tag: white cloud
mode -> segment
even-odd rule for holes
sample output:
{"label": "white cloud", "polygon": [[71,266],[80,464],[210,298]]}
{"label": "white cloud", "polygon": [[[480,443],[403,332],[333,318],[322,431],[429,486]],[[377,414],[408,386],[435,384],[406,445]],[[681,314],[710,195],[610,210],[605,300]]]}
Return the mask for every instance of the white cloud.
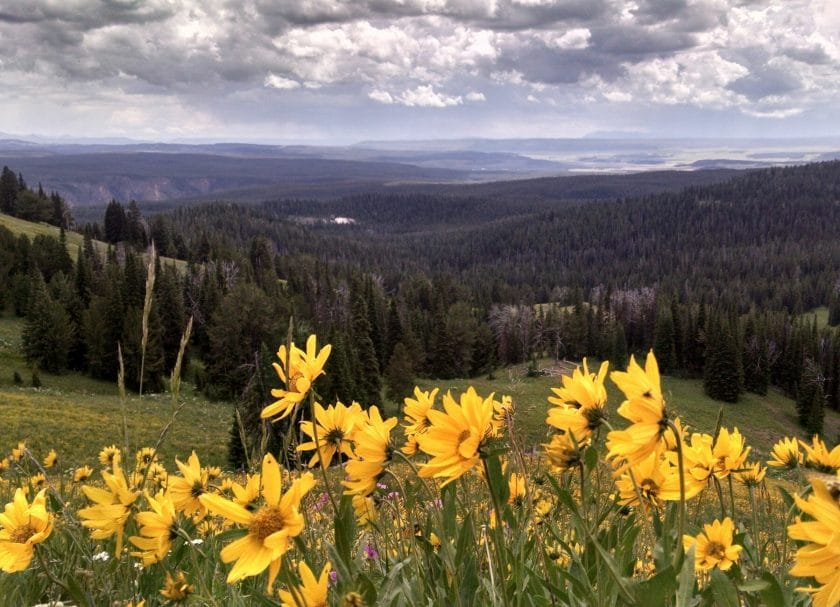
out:
{"label": "white cloud", "polygon": [[474,91],[466,94],[466,100],[472,102],[482,102],[486,101],[486,96],[481,92]]}
{"label": "white cloud", "polygon": [[588,47],[591,36],[590,30],[586,28],[575,28],[567,31],[561,36],[552,38],[549,42],[550,46],[560,49],[584,49]]}
{"label": "white cloud", "polygon": [[424,107],[441,108],[459,105],[463,103],[462,96],[449,96],[441,93],[435,92],[431,85],[422,85],[413,89],[407,90],[400,94],[397,99],[399,103],[409,107]]}
{"label": "white cloud", "polygon": [[263,83],[265,87],[283,90],[292,90],[300,87],[301,85],[298,81],[273,74],[274,73],[269,73],[265,78]]}
{"label": "white cloud", "polygon": [[395,101],[391,94],[386,91],[377,89],[367,94],[369,98],[380,103],[387,104],[394,104]]}

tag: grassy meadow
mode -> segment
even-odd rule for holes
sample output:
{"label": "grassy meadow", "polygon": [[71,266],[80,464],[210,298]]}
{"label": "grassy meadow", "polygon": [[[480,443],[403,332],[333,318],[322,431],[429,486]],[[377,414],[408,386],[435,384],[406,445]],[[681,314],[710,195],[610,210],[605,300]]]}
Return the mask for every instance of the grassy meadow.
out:
{"label": "grassy meadow", "polygon": [[[123,443],[123,410],[125,414],[130,446],[134,449],[155,444],[162,429],[172,416],[173,402],[169,394],[138,395],[128,393],[124,407],[116,385],[70,372],[60,375],[39,372],[41,388],[30,387],[32,374],[20,351],[20,335],[24,320],[7,316],[0,318],[0,420],[0,450],[6,452],[23,439],[34,454],[45,455],[51,447],[58,452],[62,466],[74,467],[85,464],[93,465],[102,446]],[[232,410],[229,403],[213,402],[194,392],[191,385],[185,382],[182,386],[181,402],[187,401],[161,449],[161,459],[173,466],[176,454],[184,460],[194,448],[211,465],[224,465],[227,460],[227,441],[232,419]],[[20,374],[24,385],[15,385],[13,378],[15,371]]]}
{"label": "grassy meadow", "polygon": [[[58,227],[44,223],[37,223],[28,221],[5,214],[0,213],[0,226],[5,227],[15,234],[24,234],[32,240],[35,236],[42,235],[59,238],[60,231]],[[78,255],[79,248],[83,246],[85,237],[80,233],[66,230],[67,250],[74,262]],[[167,257],[161,257],[161,263],[165,265],[174,264],[182,272],[186,267],[185,261]],[[103,241],[94,240],[93,245],[99,255],[104,257],[107,253],[109,245]]]}

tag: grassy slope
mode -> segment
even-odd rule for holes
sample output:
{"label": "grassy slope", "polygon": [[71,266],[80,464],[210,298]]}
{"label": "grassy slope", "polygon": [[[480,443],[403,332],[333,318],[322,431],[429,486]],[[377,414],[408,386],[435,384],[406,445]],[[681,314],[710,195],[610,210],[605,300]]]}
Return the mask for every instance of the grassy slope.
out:
{"label": "grassy slope", "polygon": [[[59,238],[60,231],[58,227],[43,223],[34,223],[0,213],[0,225],[17,234],[23,234],[32,239],[38,235],[45,235]],[[79,248],[83,246],[84,240],[83,235],[77,232],[67,231],[66,235],[68,252],[75,262]],[[174,263],[182,272],[186,267],[186,262],[166,257],[161,257],[161,262],[165,264]],[[108,243],[94,240],[94,245],[98,253],[104,257],[108,249]]]}
{"label": "grassy slope", "polygon": [[[738,427],[759,457],[764,458],[777,440],[783,436],[795,435],[805,437],[797,423],[793,401],[773,390],[765,396],[743,394],[738,403],[731,404],[715,401],[704,395],[701,380],[664,377],[663,388],[669,409],[678,415],[696,431],[713,432],[720,407],[724,409],[723,425],[730,428]],[[477,378],[472,380],[423,381],[421,385],[424,389],[439,386],[442,394],[450,389],[456,394],[472,384],[482,396],[494,391],[497,395],[509,394],[513,397],[516,408],[515,421],[517,433],[526,447],[532,447],[545,440],[547,427],[544,422],[548,407],[547,398],[551,394],[551,387],[560,386],[560,377],[524,378],[525,366],[496,371],[496,379]],[[608,379],[609,410],[611,423],[618,428],[625,423],[615,412],[623,397]],[[840,413],[827,409],[824,435],[832,444],[840,432]],[[543,367],[551,363],[544,362]]]}
{"label": "grassy slope", "polygon": [[[23,322],[19,319],[4,317],[0,319],[0,439],[0,456],[5,455],[20,440],[26,440],[35,455],[45,455],[50,448],[55,448],[65,466],[70,467],[86,463],[94,465],[97,452],[105,445],[122,444],[123,408],[116,385],[71,373],[57,376],[41,372],[42,387],[38,389],[28,387],[31,375],[19,349],[19,337]],[[195,449],[203,463],[222,465],[226,462],[228,432],[232,421],[230,404],[210,402],[192,392],[189,385],[184,385],[183,398],[187,403],[170,432],[161,450],[163,459],[171,470],[176,455],[185,460],[191,449]],[[172,403],[169,395],[146,395],[141,398],[129,395],[125,407],[131,449],[154,444],[171,415]],[[20,373],[26,385],[22,387],[14,386],[12,379],[14,370]]]}

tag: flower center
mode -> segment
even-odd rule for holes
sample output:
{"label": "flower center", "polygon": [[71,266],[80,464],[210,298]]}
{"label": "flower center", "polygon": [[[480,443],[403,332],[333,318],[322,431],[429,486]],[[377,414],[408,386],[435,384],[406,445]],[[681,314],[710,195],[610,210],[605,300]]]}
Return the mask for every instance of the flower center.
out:
{"label": "flower center", "polygon": [[254,516],[249,526],[249,533],[253,535],[261,541],[284,528],[285,522],[283,515],[277,507],[273,506],[263,506]]}
{"label": "flower center", "polygon": [[723,560],[725,557],[725,546],[718,542],[714,541],[710,541],[707,548],[707,552],[708,556],[714,558],[718,560]]}
{"label": "flower center", "polygon": [[22,544],[24,543],[38,531],[31,526],[32,525],[26,524],[15,529],[10,535],[10,542]]}
{"label": "flower center", "polygon": [[659,487],[657,483],[651,479],[645,479],[641,481],[640,486],[641,492],[644,497],[654,502],[659,491]]}
{"label": "flower center", "polygon": [[335,446],[339,446],[344,439],[344,431],[338,428],[333,428],[326,433],[325,440],[328,443],[334,444]]}
{"label": "flower center", "polygon": [[201,481],[196,480],[193,484],[191,488],[191,497],[197,498],[205,493],[205,489]]}

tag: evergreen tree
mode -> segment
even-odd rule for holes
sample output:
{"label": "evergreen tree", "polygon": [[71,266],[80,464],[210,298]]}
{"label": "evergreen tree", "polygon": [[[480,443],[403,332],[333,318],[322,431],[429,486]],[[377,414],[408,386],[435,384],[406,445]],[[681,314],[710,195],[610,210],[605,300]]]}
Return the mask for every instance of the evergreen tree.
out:
{"label": "evergreen tree", "polygon": [[748,317],[744,331],[744,344],[742,355],[744,374],[744,387],[746,391],[762,395],[766,394],[769,386],[770,374],[769,347],[765,329],[760,326],[754,313]]}
{"label": "evergreen tree", "polygon": [[10,170],[7,166],[4,166],[0,175],[0,212],[12,215],[16,215],[16,204],[19,191],[19,187],[18,180],[14,172]]}
{"label": "evergreen tree", "polygon": [[805,425],[805,429],[809,436],[823,434],[825,410],[824,412],[825,400],[822,385],[817,385],[813,392],[808,408],[807,419]]}
{"label": "evergreen tree", "polygon": [[655,333],[653,350],[659,365],[661,372],[665,374],[671,374],[677,369],[677,359],[675,343],[675,334],[673,318],[670,310],[663,308],[658,315]]}
{"label": "evergreen tree", "polygon": [[238,398],[254,373],[254,362],[263,344],[279,344],[280,334],[272,302],[261,290],[252,283],[243,282],[235,287],[223,298],[208,327],[209,347],[206,357],[207,392],[213,398]]}
{"label": "evergreen tree", "polygon": [[354,353],[353,364],[354,371],[356,400],[365,408],[380,401],[381,382],[380,371],[376,351],[371,336],[371,329],[368,317],[367,305],[361,294],[357,294],[352,305],[352,341]]}
{"label": "evergreen tree", "polygon": [[59,373],[66,368],[68,355],[73,339],[73,330],[67,314],[62,306],[51,299],[41,274],[36,274],[31,281],[30,305],[22,335],[22,343],[24,354],[28,362],[38,368],[54,373]]}
{"label": "evergreen tree", "polygon": [[[822,410],[824,401],[823,382],[824,378],[819,367],[814,360],[809,359],[805,362],[796,397],[796,407],[798,419],[801,426],[807,429],[818,421],[822,424]],[[819,402],[820,413],[815,411],[817,399]]]}
{"label": "evergreen tree", "polygon": [[614,342],[610,359],[612,368],[617,369],[624,369],[628,366],[629,358],[627,344],[623,323],[617,322],[614,329]]}
{"label": "evergreen tree", "polygon": [[721,400],[727,402],[737,402],[742,386],[742,378],[740,370],[740,352],[737,347],[737,342],[727,319],[722,315],[718,314],[712,320],[706,333],[707,345],[704,373],[704,390],[707,395],[716,400]]}
{"label": "evergreen tree", "polygon": [[414,384],[414,372],[410,355],[402,342],[398,342],[395,347],[392,355],[386,370],[386,396],[391,400],[398,403],[402,403],[404,397],[411,395]]}
{"label": "evergreen tree", "polygon": [[106,208],[104,219],[104,230],[105,240],[112,244],[126,240],[127,230],[127,219],[125,210],[120,203],[113,199]]}

